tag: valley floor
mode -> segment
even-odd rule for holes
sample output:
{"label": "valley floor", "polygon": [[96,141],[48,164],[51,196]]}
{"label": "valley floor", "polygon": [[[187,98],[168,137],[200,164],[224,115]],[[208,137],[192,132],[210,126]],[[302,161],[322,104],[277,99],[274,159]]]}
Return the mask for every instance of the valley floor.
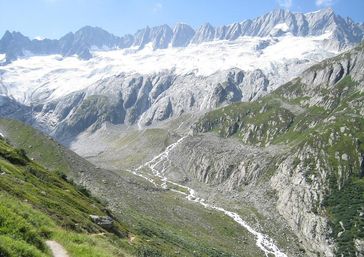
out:
{"label": "valley floor", "polygon": [[[232,250],[235,256],[262,256],[266,254],[272,254],[276,256],[303,256],[297,239],[281,217],[277,214],[271,215],[275,212],[271,198],[264,199],[270,192],[250,188],[243,192],[221,190],[222,186],[209,186],[194,179],[190,180],[186,179],[185,174],[178,174],[167,168],[173,165],[167,154],[184,141],[178,134],[188,134],[190,125],[187,117],[159,127],[142,130],[125,130],[116,127],[108,129],[104,135],[101,129],[96,136],[80,136],[80,141],[74,143],[71,147],[82,155],[101,168],[114,171],[114,175],[120,176],[133,184],[144,187],[144,190],[138,189],[137,203],[133,202],[125,192],[121,192],[126,186],[125,181],[110,185],[109,179],[103,179],[108,188],[113,188],[112,197],[106,189],[102,193],[104,199],[112,199],[111,203],[118,199],[118,203],[114,203],[113,209],[116,213],[121,210],[131,208],[149,216],[157,223],[163,222],[175,226],[176,222],[180,224],[188,224],[188,232],[194,231],[192,236],[196,236],[202,241],[206,241],[206,234],[200,232],[204,230],[210,235],[208,241],[212,240],[223,248]],[[213,135],[207,134],[202,138],[205,142],[217,146],[223,142]],[[241,148],[241,144],[233,139],[225,141],[226,147]],[[91,144],[98,146],[93,149],[81,147],[90,145],[90,140],[98,140]],[[196,141],[197,137],[193,137],[192,141],[187,136],[186,143]],[[129,189],[127,194],[134,194],[136,189]],[[273,237],[273,241],[263,234],[268,234]],[[191,208],[195,211],[191,218]],[[204,213],[210,213],[207,219]],[[200,203],[202,209],[195,204]],[[82,183],[87,185],[90,181]],[[259,148],[254,148],[255,153]],[[278,248],[273,242],[278,243]],[[173,211],[167,210],[172,207]],[[195,202],[191,204],[188,200]],[[259,202],[259,206],[254,205]]]}

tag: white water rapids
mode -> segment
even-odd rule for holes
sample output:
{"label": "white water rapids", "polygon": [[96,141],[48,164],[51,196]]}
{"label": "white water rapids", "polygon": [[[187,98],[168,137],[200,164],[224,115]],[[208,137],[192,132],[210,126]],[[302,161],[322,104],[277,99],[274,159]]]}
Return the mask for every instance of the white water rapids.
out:
{"label": "white water rapids", "polygon": [[[273,240],[266,235],[259,232],[255,230],[250,226],[236,213],[226,210],[222,208],[205,202],[205,199],[200,198],[196,196],[196,192],[191,188],[168,180],[164,174],[166,170],[168,162],[170,162],[169,157],[168,157],[171,150],[172,150],[188,136],[184,136],[176,142],[168,146],[163,152],[156,156],[151,160],[140,166],[134,170],[130,171],[134,174],[145,179],[157,187],[168,189],[168,183],[174,187],[169,189],[174,192],[185,195],[188,200],[198,203],[207,208],[219,211],[232,218],[233,220],[246,229],[255,236],[256,240],[256,245],[264,252],[265,256],[273,255],[277,257],[288,257],[274,244]],[[154,177],[159,179],[161,182],[160,186],[154,179],[149,177],[142,174],[142,170],[145,168],[149,168],[152,172]],[[158,170],[156,166],[162,166],[162,169]]]}

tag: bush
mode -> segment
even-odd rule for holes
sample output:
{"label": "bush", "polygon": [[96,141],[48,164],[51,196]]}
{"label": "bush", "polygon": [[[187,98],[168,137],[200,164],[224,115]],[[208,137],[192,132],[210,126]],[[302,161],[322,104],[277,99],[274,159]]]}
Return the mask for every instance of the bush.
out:
{"label": "bush", "polygon": [[41,250],[45,249],[41,238],[38,234],[35,228],[25,219],[16,213],[9,209],[4,206],[0,206],[0,234],[6,235],[11,238],[15,240],[21,240],[30,244]]}
{"label": "bush", "polygon": [[[364,233],[364,220],[358,215],[362,210],[362,206],[364,206],[364,184],[363,179],[359,179],[355,177],[350,177],[340,191],[334,182],[333,190],[323,203],[330,213],[331,225],[333,231],[332,235],[335,239],[337,244],[337,256],[355,256],[355,250],[354,239],[362,237]],[[342,222],[345,228],[344,233],[340,223]],[[343,232],[340,237],[337,236],[339,232]]]}
{"label": "bush", "polygon": [[11,163],[16,165],[20,165],[22,166],[26,165],[29,160],[25,157],[22,156],[23,152],[20,151],[22,150],[17,150],[13,151],[2,151],[0,152],[0,156],[7,160]]}
{"label": "bush", "polygon": [[24,242],[19,240],[15,240],[12,238],[5,236],[0,236],[0,257],[15,257],[13,256],[20,257],[44,257],[47,256],[34,247]]}
{"label": "bush", "polygon": [[137,257],[162,257],[162,255],[160,251],[147,245],[143,245],[137,249],[137,254],[136,252]]}
{"label": "bush", "polygon": [[66,174],[61,171],[57,170],[56,169],[55,173],[58,177],[65,181],[68,181],[68,178]]}
{"label": "bush", "polygon": [[83,186],[81,185],[75,184],[76,187],[79,192],[88,197],[91,197],[91,194],[89,190]]}

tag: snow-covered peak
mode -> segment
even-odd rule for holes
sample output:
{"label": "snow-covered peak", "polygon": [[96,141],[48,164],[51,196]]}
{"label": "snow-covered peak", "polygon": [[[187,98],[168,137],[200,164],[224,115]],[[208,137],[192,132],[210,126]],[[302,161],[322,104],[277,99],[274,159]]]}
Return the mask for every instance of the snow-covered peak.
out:
{"label": "snow-covered peak", "polygon": [[[282,36],[289,34],[302,37],[317,36],[323,35],[328,32],[332,32],[331,44],[339,49],[344,49],[350,47],[364,39],[364,25],[355,23],[349,19],[344,19],[334,13],[330,7],[319,11],[304,14],[302,13],[293,13],[287,10],[278,9],[256,18],[218,27],[215,27],[208,23],[201,26],[196,31],[186,24],[177,24],[173,29],[166,25],[154,27],[147,27],[138,31],[133,35],[126,35],[122,37],[115,36],[100,28],[87,26],[74,33],[69,33],[58,40],[30,40],[19,33],[6,32],[0,42],[0,53],[6,53],[8,62],[23,56],[24,50],[31,52],[36,55],[53,54],[60,54],[64,56],[71,56],[76,55],[83,59],[89,59],[93,57],[91,52],[95,49],[107,49],[112,50],[120,48],[130,48],[142,50],[144,47],[152,45],[153,49],[164,49],[170,47],[187,47],[188,45],[221,40],[225,40],[234,41],[240,37],[249,36],[255,37]],[[285,24],[283,29],[282,24]]]}
{"label": "snow-covered peak", "polygon": [[177,23],[174,28],[173,31],[173,36],[171,42],[171,46],[174,47],[183,47],[187,46],[190,42],[195,33],[194,29],[188,25],[184,23]]}
{"label": "snow-covered peak", "polygon": [[210,41],[212,41],[215,37],[215,29],[210,23],[206,23],[202,25],[197,29],[195,34],[191,41],[191,43],[195,44],[199,44],[203,42]]}
{"label": "snow-covered peak", "polygon": [[173,33],[172,29],[167,25],[163,25],[154,27],[151,28],[147,26],[147,27],[138,31],[137,32],[134,36],[133,48],[134,47],[140,49],[142,49],[148,45],[152,45],[154,50],[155,49],[162,49],[167,48],[170,43],[172,39]]}

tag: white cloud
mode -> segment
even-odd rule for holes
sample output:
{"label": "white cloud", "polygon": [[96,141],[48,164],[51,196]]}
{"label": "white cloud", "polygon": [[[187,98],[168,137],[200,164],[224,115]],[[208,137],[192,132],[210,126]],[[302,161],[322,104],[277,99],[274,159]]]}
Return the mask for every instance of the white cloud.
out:
{"label": "white cloud", "polygon": [[315,2],[317,6],[329,6],[333,5],[334,1],[335,0],[316,0],[316,2]]}
{"label": "white cloud", "polygon": [[156,13],[160,12],[162,10],[163,6],[163,4],[159,2],[157,4],[156,2],[153,8],[153,12]]}
{"label": "white cloud", "polygon": [[292,6],[292,0],[277,0],[277,2],[279,6],[284,8],[286,9],[290,9]]}

